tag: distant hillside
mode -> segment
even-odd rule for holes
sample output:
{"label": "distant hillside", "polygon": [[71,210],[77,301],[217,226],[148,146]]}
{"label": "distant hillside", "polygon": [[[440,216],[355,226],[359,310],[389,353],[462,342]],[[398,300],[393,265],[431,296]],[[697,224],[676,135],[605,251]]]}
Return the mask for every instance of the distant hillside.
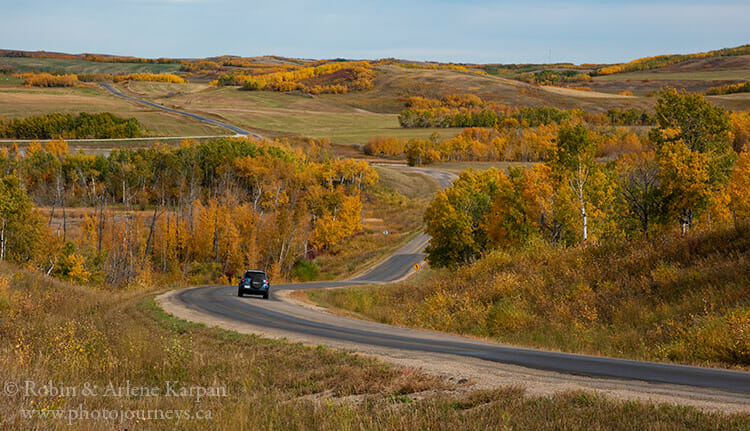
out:
{"label": "distant hillside", "polygon": [[617,73],[652,70],[661,68],[695,59],[699,59],[750,55],[750,44],[732,48],[726,48],[702,53],[688,54],[658,55],[658,56],[640,58],[627,63],[622,63],[603,67],[595,69],[593,74],[598,75],[607,75]]}

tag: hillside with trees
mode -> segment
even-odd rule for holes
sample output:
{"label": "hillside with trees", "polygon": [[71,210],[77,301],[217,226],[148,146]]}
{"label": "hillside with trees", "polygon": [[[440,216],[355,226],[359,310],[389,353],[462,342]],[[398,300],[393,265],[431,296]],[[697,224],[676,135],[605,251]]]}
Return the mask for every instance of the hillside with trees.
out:
{"label": "hillside with trees", "polygon": [[406,285],[312,293],[311,297],[325,305],[349,309],[382,322],[488,337],[499,341],[551,349],[642,359],[747,368],[750,364],[748,267],[750,212],[750,155],[745,148],[733,149],[732,116],[701,96],[666,88],[655,106],[656,127],[650,130],[641,147],[605,161],[596,157],[601,144],[594,130],[579,120],[558,125],[542,162],[526,168],[462,172],[453,185],[437,195],[425,212],[426,231],[432,236],[426,257],[434,272]]}

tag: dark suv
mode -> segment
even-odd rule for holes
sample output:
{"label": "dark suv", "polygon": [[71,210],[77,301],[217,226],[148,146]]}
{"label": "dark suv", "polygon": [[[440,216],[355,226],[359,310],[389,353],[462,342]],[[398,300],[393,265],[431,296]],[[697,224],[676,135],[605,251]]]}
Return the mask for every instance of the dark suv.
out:
{"label": "dark suv", "polygon": [[268,299],[269,295],[270,287],[269,279],[264,271],[256,270],[248,270],[240,280],[238,288],[238,296],[241,297],[246,293],[253,294],[261,294],[264,299]]}

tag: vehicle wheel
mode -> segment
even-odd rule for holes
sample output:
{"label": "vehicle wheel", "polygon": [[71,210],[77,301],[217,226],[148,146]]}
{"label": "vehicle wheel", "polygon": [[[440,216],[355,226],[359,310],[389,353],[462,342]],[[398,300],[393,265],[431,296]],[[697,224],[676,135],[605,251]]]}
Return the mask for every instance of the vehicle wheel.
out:
{"label": "vehicle wheel", "polygon": [[267,292],[266,291],[263,295],[263,299],[268,299],[269,297],[269,293]]}
{"label": "vehicle wheel", "polygon": [[243,297],[243,293],[242,290],[238,290],[238,295],[239,297]]}

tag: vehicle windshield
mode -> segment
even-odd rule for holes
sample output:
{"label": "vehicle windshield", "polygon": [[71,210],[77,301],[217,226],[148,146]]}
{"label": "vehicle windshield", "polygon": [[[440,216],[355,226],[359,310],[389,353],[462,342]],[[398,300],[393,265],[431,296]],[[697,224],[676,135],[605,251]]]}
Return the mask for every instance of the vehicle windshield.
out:
{"label": "vehicle windshield", "polygon": [[265,273],[261,272],[255,272],[250,271],[246,272],[244,277],[253,281],[262,281],[266,279],[266,277]]}

